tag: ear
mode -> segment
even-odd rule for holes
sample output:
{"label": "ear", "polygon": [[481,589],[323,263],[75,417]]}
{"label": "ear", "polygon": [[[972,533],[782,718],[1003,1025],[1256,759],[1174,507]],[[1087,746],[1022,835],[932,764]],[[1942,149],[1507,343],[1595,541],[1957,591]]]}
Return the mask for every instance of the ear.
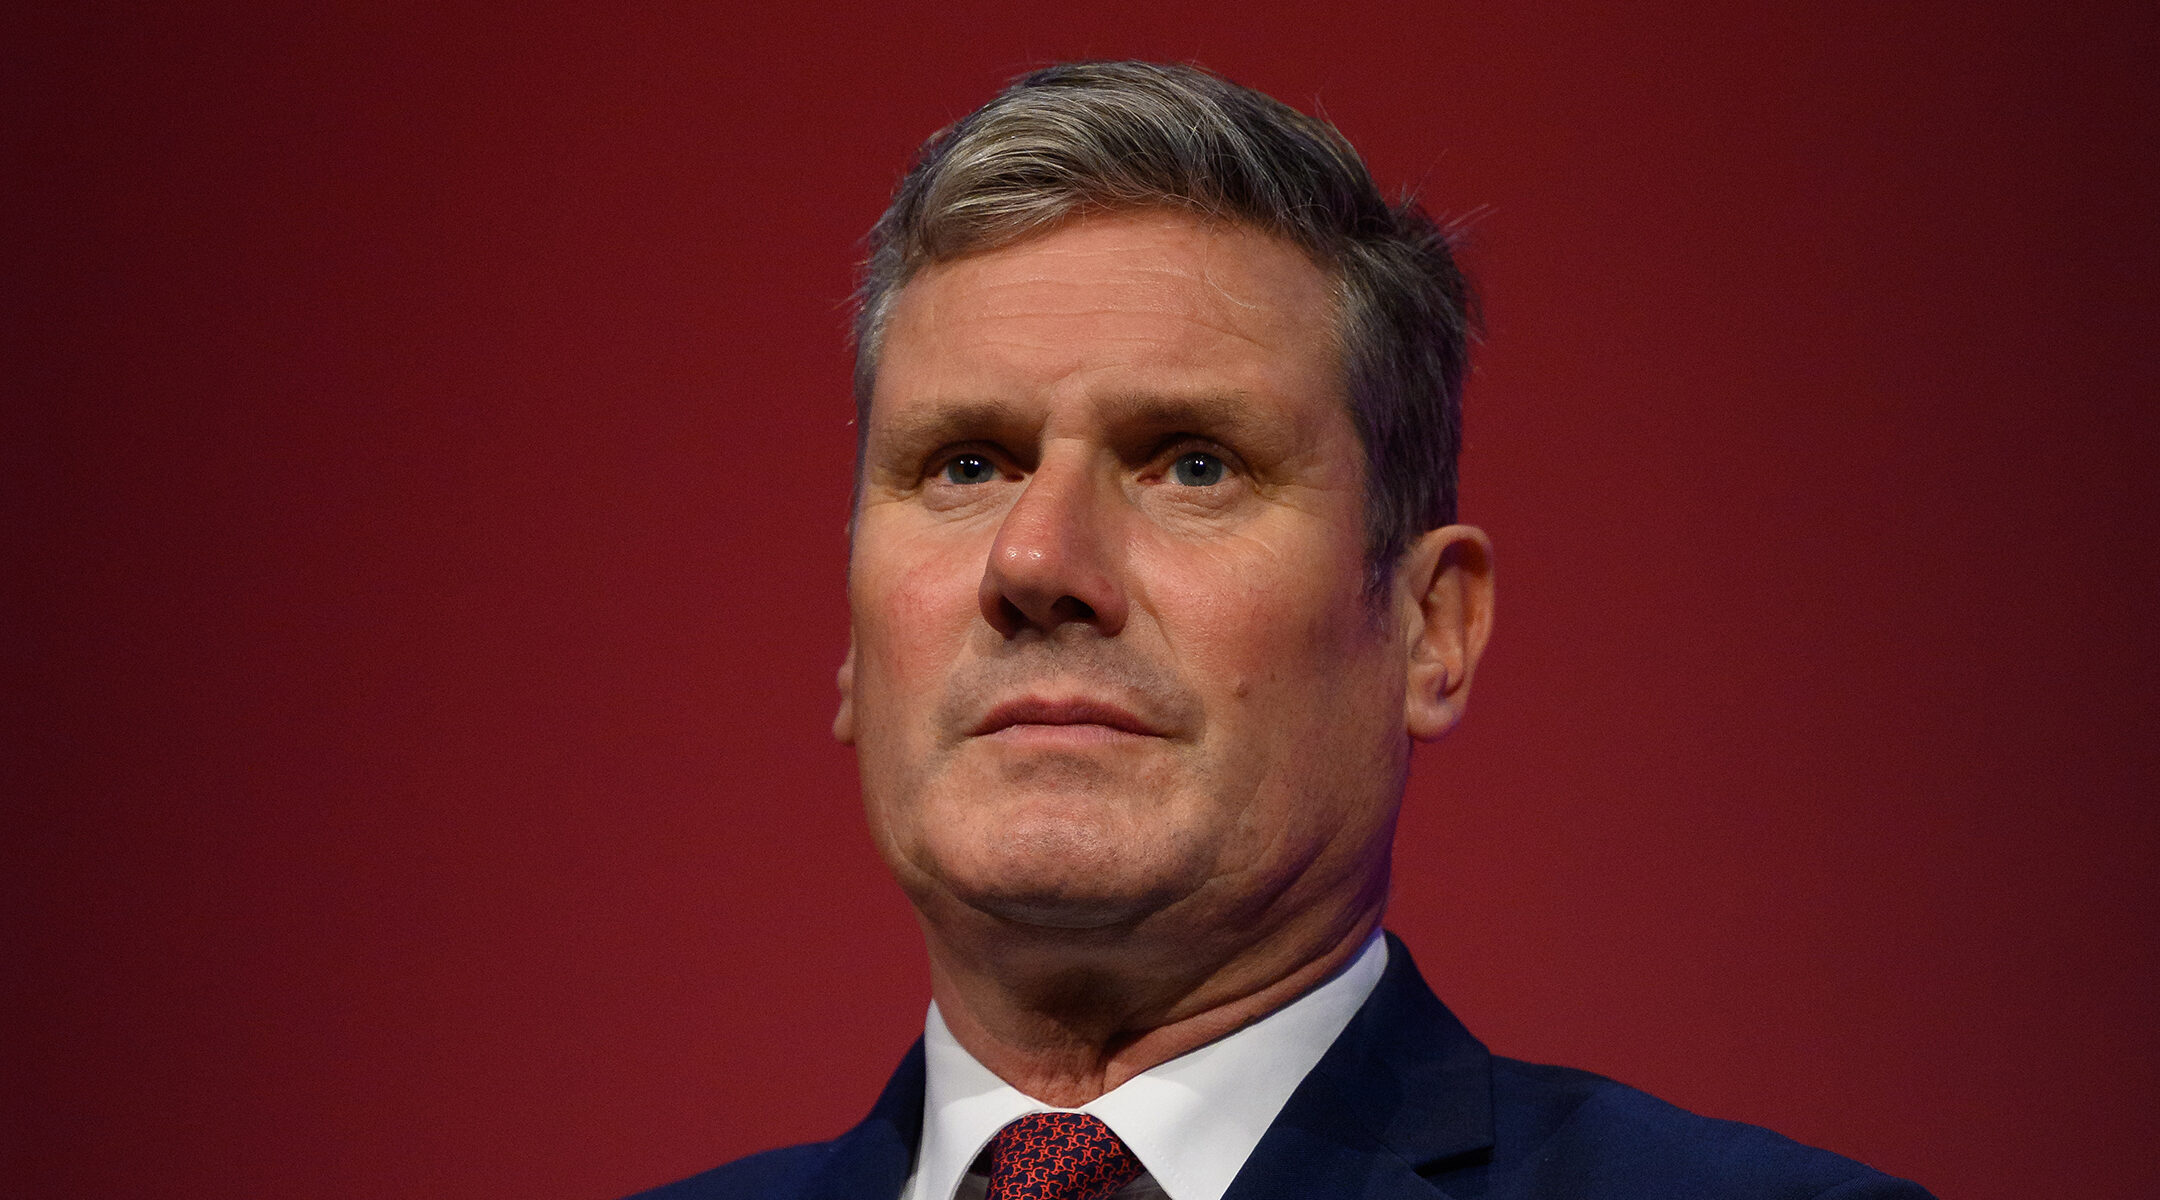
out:
{"label": "ear", "polygon": [[1452,525],[1426,532],[1409,547],[1398,564],[1396,580],[1397,606],[1403,615],[1408,663],[1405,708],[1407,733],[1427,742],[1443,736],[1462,718],[1473,673],[1489,637],[1493,616],[1494,590],[1491,544],[1482,530],[1466,525]]}
{"label": "ear", "polygon": [[852,746],[855,742],[854,718],[852,708],[855,660],[855,646],[853,634],[851,629],[847,651],[836,675],[836,683],[841,698],[839,708],[833,723],[833,736],[844,745]]}

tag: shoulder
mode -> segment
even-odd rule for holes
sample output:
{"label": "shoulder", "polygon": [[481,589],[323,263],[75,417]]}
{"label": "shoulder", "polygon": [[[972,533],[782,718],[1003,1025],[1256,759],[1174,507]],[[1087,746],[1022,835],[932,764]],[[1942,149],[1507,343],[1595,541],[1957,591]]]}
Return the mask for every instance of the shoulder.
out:
{"label": "shoulder", "polygon": [[631,1196],[627,1200],[776,1200],[793,1195],[826,1166],[835,1143],[823,1142],[780,1148],[742,1158],[668,1185]]}
{"label": "shoulder", "polygon": [[870,1113],[859,1124],[833,1140],[778,1149],[743,1158],[669,1185],[636,1195],[629,1200],[780,1200],[839,1197],[855,1200],[897,1196],[902,1189],[921,1130],[924,1078],[922,1043],[918,1040],[903,1058]]}
{"label": "shoulder", "polygon": [[1846,1200],[1924,1200],[1925,1190],[1829,1151],[1808,1147],[1762,1127],[1697,1115],[1622,1084],[1588,1072],[1495,1057],[1493,1061],[1494,1132],[1493,1163],[1507,1162],[1535,1182],[1526,1193],[1588,1197],[1669,1196]]}

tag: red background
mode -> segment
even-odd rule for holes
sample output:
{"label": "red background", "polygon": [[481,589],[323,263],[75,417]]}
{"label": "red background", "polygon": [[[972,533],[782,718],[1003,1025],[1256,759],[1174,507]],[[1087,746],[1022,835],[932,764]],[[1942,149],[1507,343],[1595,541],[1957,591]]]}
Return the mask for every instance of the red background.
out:
{"label": "red background", "polygon": [[927,992],[916,931],[859,829],[851,760],[827,738],[840,647],[850,417],[842,336],[853,255],[913,145],[1027,65],[1090,54],[1193,58],[1338,121],[1384,178],[1473,226],[1491,330],[1471,392],[1465,511],[1498,541],[1502,619],[1466,728],[1418,759],[1391,919],[1464,1019],[1501,1052],[1592,1067],[1704,1111],[1766,1123],[1964,1197],[2152,1195],[2156,1092],[2155,551],[2156,14],[2151,5],[1488,6],[1110,5],[673,6],[84,9],[10,35],[6,416],[7,906],[6,1192],[39,1196],[606,1197],[852,1122],[918,1027]]}

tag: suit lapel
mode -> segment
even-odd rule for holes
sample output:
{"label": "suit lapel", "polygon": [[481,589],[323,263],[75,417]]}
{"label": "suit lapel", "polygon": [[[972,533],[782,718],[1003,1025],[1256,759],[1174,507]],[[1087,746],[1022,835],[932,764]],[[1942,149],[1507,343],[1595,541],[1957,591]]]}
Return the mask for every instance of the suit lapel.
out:
{"label": "suit lapel", "polygon": [[923,1118],[925,1072],[923,1043],[918,1039],[895,1071],[867,1118],[830,1144],[829,1155],[799,1193],[803,1200],[897,1200],[905,1183],[920,1141]]}
{"label": "suit lapel", "polygon": [[1423,1176],[1444,1162],[1487,1151],[1493,1145],[1490,1055],[1427,988],[1404,945],[1390,934],[1388,968],[1363,1007],[1291,1097],[1229,1189],[1224,1200],[1290,1200],[1294,1197],[1433,1198],[1443,1194]]}

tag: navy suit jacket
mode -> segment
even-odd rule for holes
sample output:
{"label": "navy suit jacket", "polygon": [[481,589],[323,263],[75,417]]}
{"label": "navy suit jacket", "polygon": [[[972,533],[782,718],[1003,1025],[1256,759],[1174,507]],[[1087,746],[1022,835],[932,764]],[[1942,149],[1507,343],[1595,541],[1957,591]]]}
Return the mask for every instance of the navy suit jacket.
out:
{"label": "navy suit jacket", "polygon": [[[1765,1198],[1836,1200],[1926,1200],[1925,1190],[1826,1151],[1806,1147],[1760,1127],[1701,1117],[1591,1073],[1495,1057],[1463,1027],[1426,986],[1401,942],[1389,934],[1389,965],[1369,999],[1290,1098],[1229,1189],[1224,1200],[1442,1200]],[[632,1200],[897,1200],[911,1169],[923,1121],[924,1061],[920,1041],[906,1056],[865,1121],[835,1140],[762,1153],[647,1193]]]}

